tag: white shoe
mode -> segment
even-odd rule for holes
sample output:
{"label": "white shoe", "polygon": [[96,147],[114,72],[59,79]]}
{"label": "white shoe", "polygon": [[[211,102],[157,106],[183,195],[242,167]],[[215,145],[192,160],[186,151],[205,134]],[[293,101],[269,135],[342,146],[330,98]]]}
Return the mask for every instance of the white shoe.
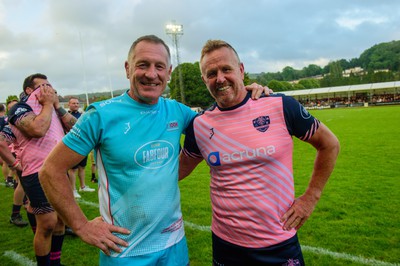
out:
{"label": "white shoe", "polygon": [[87,186],[84,187],[79,189],[80,192],[93,192],[96,190]]}
{"label": "white shoe", "polygon": [[74,197],[77,198],[81,198],[80,194],[76,191],[78,190],[73,190]]}

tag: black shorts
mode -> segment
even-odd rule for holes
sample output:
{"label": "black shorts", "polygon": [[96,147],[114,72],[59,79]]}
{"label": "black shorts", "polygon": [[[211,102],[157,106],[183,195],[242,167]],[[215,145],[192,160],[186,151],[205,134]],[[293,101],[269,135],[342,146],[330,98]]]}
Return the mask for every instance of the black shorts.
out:
{"label": "black shorts", "polygon": [[73,169],[78,169],[78,167],[80,167],[85,168],[87,164],[87,161],[88,157],[86,156],[81,162],[72,168]]}
{"label": "black shorts", "polygon": [[287,266],[291,265],[300,266],[305,265],[297,235],[281,243],[265,248],[247,248],[235,245],[221,239],[212,232],[213,260],[213,266],[237,266],[250,265],[254,266],[261,265],[266,265]]}
{"label": "black shorts", "polygon": [[38,176],[38,172],[30,175],[21,177],[20,182],[30,202],[30,205],[32,209],[33,214],[42,214],[54,212],[53,208],[48,201],[42,188]]}

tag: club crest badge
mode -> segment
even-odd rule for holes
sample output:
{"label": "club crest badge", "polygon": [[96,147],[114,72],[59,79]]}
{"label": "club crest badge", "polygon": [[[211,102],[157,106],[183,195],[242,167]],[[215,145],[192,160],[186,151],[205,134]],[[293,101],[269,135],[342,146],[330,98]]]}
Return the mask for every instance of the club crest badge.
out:
{"label": "club crest badge", "polygon": [[252,121],[253,123],[254,128],[261,132],[266,132],[268,130],[270,123],[270,117],[268,116],[260,116]]}

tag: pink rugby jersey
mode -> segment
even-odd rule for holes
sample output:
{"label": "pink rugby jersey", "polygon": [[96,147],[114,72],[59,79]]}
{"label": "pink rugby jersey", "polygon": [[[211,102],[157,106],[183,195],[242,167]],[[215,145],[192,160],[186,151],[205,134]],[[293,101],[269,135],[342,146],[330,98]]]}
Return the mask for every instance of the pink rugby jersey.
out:
{"label": "pink rugby jersey", "polygon": [[248,95],[242,103],[232,108],[222,109],[214,106],[197,117],[187,132],[183,152],[189,156],[198,157],[202,156],[210,167],[211,180],[210,189],[213,213],[212,220],[212,231],[219,237],[229,242],[243,247],[256,248],[267,247],[281,242],[295,236],[296,230],[286,231],[282,229],[283,224],[279,222],[280,218],[288,209],[294,200],[294,190],[292,160],[293,144],[292,135],[304,140],[309,139],[315,132],[319,125],[319,121],[313,117],[293,98],[282,95],[276,95],[253,101]]}
{"label": "pink rugby jersey", "polygon": [[25,176],[39,172],[40,169],[46,157],[56,144],[61,140],[64,135],[63,127],[54,109],[53,109],[51,125],[43,138],[26,138],[14,125],[17,121],[23,117],[28,113],[32,111],[37,115],[42,111],[42,107],[36,98],[36,95],[40,93],[40,89],[36,89],[25,102],[22,101],[13,106],[10,111],[9,120],[13,134],[16,136],[14,141],[19,148],[18,154],[23,168],[22,175]]}

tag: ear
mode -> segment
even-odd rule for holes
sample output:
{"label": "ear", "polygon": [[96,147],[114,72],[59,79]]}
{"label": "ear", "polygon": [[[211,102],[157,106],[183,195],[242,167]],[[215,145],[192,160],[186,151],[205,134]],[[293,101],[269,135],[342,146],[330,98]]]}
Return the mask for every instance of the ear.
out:
{"label": "ear", "polygon": [[169,66],[168,75],[168,80],[170,80],[172,72],[172,65]]}
{"label": "ear", "polygon": [[129,78],[129,65],[128,61],[125,61],[125,65],[124,65],[126,73],[126,76],[128,80]]}
{"label": "ear", "polygon": [[244,65],[241,61],[240,66],[240,70],[242,78],[243,81],[244,79],[245,74],[244,69]]}
{"label": "ear", "polygon": [[34,89],[30,87],[26,87],[25,92],[26,95],[30,95],[34,90]]}

